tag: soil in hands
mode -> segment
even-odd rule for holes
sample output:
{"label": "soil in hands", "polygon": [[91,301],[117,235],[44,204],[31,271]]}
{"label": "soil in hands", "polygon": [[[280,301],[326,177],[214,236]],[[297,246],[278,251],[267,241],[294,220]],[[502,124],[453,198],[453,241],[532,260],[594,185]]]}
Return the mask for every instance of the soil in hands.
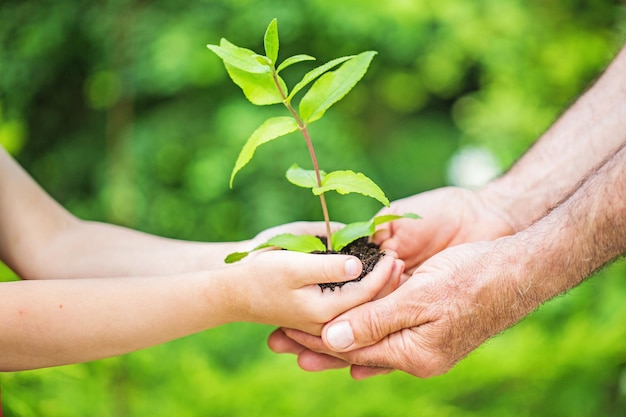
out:
{"label": "soil in hands", "polygon": [[[353,280],[344,282],[328,283],[324,283],[318,284],[322,291],[326,288],[329,288],[332,292],[338,287],[340,288],[348,282],[358,282],[369,273],[373,270],[376,264],[384,255],[377,244],[370,242],[367,237],[363,237],[352,242],[338,252],[334,251],[316,252],[314,253],[339,254],[344,254],[356,256],[360,259],[363,265],[363,270],[360,276]],[[319,237],[325,244],[326,242],[325,237]]]}

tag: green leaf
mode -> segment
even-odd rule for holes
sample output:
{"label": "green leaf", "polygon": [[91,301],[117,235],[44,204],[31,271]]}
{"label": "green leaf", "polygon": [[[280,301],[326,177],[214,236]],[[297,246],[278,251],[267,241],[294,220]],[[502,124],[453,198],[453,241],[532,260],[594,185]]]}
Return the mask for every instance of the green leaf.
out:
{"label": "green leaf", "polygon": [[422,218],[418,215],[413,213],[406,213],[402,215],[390,214],[377,216],[372,220],[374,220],[374,224],[375,226],[403,218],[415,219],[419,219]]}
{"label": "green leaf", "polygon": [[392,214],[377,216],[370,220],[365,222],[357,222],[348,224],[336,232],[332,236],[332,247],[334,251],[339,251],[352,242],[360,238],[373,235],[375,231],[376,226],[389,222],[403,218],[419,219],[421,217],[413,213],[406,213],[402,215],[398,215]]}
{"label": "green leaf", "polygon": [[[402,215],[389,214],[374,217],[368,221],[351,223],[346,225],[332,235],[332,249],[338,252],[352,242],[360,238],[373,235],[375,231],[376,226],[389,222],[403,218],[420,219],[421,217],[413,213],[406,213]],[[271,238],[266,242],[257,246],[252,251],[270,247],[279,247],[283,249],[301,252],[310,253],[315,251],[322,252],[326,252],[326,246],[319,238],[309,235],[302,235],[282,234]],[[228,255],[225,260],[226,263],[231,263],[239,261],[247,256],[250,252],[235,252]]]}
{"label": "green leaf", "polygon": [[320,77],[306,95],[302,99],[300,105],[300,113],[306,124],[310,123],[322,117],[326,110],[345,96],[364,75],[372,59],[376,52],[372,51],[367,51],[351,58],[338,69],[332,72],[327,73]]}
{"label": "green leaf", "polygon": [[230,182],[231,189],[233,182],[235,176],[252,158],[256,149],[261,145],[277,138],[293,132],[299,128],[297,122],[293,117],[276,117],[268,119],[258,128],[251,135],[242,149],[238,157],[231,175]]}
{"label": "green leaf", "polygon": [[264,40],[264,45],[267,58],[269,58],[273,66],[276,62],[278,57],[279,45],[279,41],[277,24],[277,20],[275,17],[269,24],[265,33]]}
{"label": "green leaf", "polygon": [[248,256],[249,252],[235,252],[228,255],[227,256],[224,260],[224,262],[228,264],[233,263],[239,261],[247,256]]}
{"label": "green leaf", "polygon": [[[307,85],[313,81],[321,75],[334,67],[348,60],[353,58],[355,56],[347,56],[334,59],[306,73],[301,81],[295,85],[292,91],[288,96],[288,100],[290,100],[301,90]],[[281,67],[283,66],[281,63]]]}
{"label": "green leaf", "polygon": [[[305,188],[313,188],[318,187],[317,177],[314,170],[307,170],[300,168],[297,164],[293,164],[286,173],[286,177],[288,181],[297,186]],[[320,175],[323,180],[326,174],[324,171],[320,171]]]}
{"label": "green leaf", "polygon": [[271,66],[262,56],[249,49],[239,47],[222,38],[219,46],[215,45],[207,45],[207,47],[222,59],[227,65],[249,73],[256,73],[258,74],[271,72]]}
{"label": "green leaf", "polygon": [[341,229],[332,234],[332,247],[334,251],[339,251],[352,242],[362,237],[374,235],[375,230],[374,219],[364,222],[357,222],[348,224]]}
{"label": "green leaf", "polygon": [[[244,71],[230,65],[225,64],[227,71],[233,82],[242,89],[247,99],[252,103],[256,105],[268,105],[280,103],[284,100],[280,91],[277,87],[274,79],[271,73],[252,73]],[[287,94],[287,87],[285,83],[281,78],[277,76],[278,81],[284,94]]]}
{"label": "green leaf", "polygon": [[320,251],[325,252],[327,248],[321,240],[315,236],[305,235],[281,234],[271,238],[264,244],[257,247],[258,249],[275,246],[284,249],[294,251],[309,253],[316,251]]}
{"label": "green leaf", "polygon": [[278,66],[277,73],[294,64],[305,61],[315,60],[315,58],[311,56],[303,54],[299,54],[301,55],[296,55],[289,58],[288,58],[284,61]]}
{"label": "green leaf", "polygon": [[326,252],[327,249],[324,243],[318,238],[314,236],[308,235],[281,234],[271,238],[267,241],[257,246],[249,252],[235,252],[228,255],[223,262],[228,263],[233,263],[245,258],[250,252],[271,247],[276,247],[287,250],[307,253],[318,252]]}
{"label": "green leaf", "polygon": [[317,187],[313,188],[313,194],[319,195],[328,191],[334,190],[341,194],[346,194],[356,192],[375,199],[379,201],[386,206],[389,206],[389,201],[382,190],[370,179],[362,173],[356,173],[350,170],[343,170],[329,173],[323,178],[321,187]]}
{"label": "green leaf", "polygon": [[305,123],[310,123],[321,118],[328,109],[334,104],[343,98],[360,80],[365,74],[376,52],[374,51],[366,51],[350,59],[343,64],[336,70],[325,74],[318,79],[307,93],[302,99],[299,106],[300,114]]}

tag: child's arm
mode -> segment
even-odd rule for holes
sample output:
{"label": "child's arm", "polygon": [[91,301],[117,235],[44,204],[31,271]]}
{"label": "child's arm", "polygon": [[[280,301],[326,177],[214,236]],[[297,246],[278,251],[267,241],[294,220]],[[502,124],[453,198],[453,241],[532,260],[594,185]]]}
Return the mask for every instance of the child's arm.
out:
{"label": "child's arm", "polygon": [[71,214],[55,201],[0,147],[0,258],[23,279],[38,279],[156,275],[196,271],[223,264],[224,256],[248,243],[210,243],[188,242],[163,238],[114,225],[80,220]]}
{"label": "child's arm", "polygon": [[[352,280],[360,274],[362,267],[356,258],[337,255],[308,255],[283,251],[267,251],[250,255],[248,259],[233,265],[225,265],[222,260],[228,252],[251,248],[254,242],[226,243],[197,243],[166,239],[107,224],[81,221],[70,214],[43,191],[0,147],[0,258],[24,278],[36,278],[42,280],[0,283],[0,371],[28,369],[87,361],[126,353],[234,321],[249,321],[295,328],[319,335],[323,324],[347,309],[370,300],[378,294],[392,290],[399,282],[402,266],[393,253],[388,253],[371,274],[359,283],[351,283],[333,291],[321,291],[317,283]],[[292,232],[298,230],[305,232],[317,226],[303,223],[288,226]]]}
{"label": "child's arm", "polygon": [[346,281],[357,277],[363,268],[356,258],[342,255],[317,255],[280,251],[268,251],[253,255],[249,260],[211,270],[178,275],[97,279],[22,281],[0,283],[0,371],[23,370],[88,361],[122,354],[198,332],[230,322],[249,321],[300,329],[318,335],[323,324],[349,308],[369,301],[391,281],[398,282],[403,267],[393,253],[388,253],[371,273],[360,282],[347,284],[333,291],[320,289],[315,283]]}

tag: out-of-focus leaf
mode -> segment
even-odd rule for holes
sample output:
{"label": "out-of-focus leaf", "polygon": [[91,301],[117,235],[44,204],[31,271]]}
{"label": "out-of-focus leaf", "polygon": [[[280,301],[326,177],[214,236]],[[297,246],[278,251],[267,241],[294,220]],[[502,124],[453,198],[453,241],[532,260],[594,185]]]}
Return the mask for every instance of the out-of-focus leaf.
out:
{"label": "out-of-focus leaf", "polygon": [[275,17],[269,24],[265,33],[264,40],[264,44],[266,55],[270,60],[273,65],[276,63],[278,57],[279,47],[279,40],[277,23],[277,19]]}
{"label": "out-of-focus leaf", "polygon": [[253,73],[271,73],[271,66],[263,59],[264,57],[248,49],[239,47],[222,38],[219,45],[207,45],[207,47],[221,58],[225,64],[243,71]]}

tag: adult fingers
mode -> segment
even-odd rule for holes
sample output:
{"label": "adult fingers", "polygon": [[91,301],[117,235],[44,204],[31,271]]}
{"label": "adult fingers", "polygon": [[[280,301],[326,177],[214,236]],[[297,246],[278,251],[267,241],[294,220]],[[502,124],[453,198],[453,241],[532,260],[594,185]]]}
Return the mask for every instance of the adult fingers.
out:
{"label": "adult fingers", "polygon": [[429,377],[443,373],[453,365],[443,353],[435,353],[429,343],[417,329],[406,329],[389,336],[377,344],[348,352],[338,353],[328,349],[320,338],[297,330],[285,329],[285,334],[302,346],[308,348],[301,353],[310,351],[317,352],[319,356],[314,360],[318,361],[306,365],[314,370],[334,369],[329,365],[334,362],[325,363],[321,356],[335,356],[337,360],[352,364],[351,369],[351,376],[355,379],[364,379],[377,375],[389,373],[393,370],[400,370],[422,378]]}
{"label": "adult fingers", "polygon": [[333,369],[339,369],[349,367],[350,363],[336,357],[317,352],[312,351],[308,349],[304,349],[298,356],[298,364],[301,369],[311,372],[316,372]]}
{"label": "adult fingers", "polygon": [[[452,368],[467,352],[460,356],[441,348],[442,338],[446,333],[435,322],[409,329],[405,329],[389,336],[379,343],[349,352],[340,354],[345,360],[357,365],[400,370],[421,378],[427,378],[443,374]],[[369,377],[375,370],[355,369],[352,377],[359,378]]]}
{"label": "adult fingers", "polygon": [[[289,329],[285,328],[275,332],[270,336],[272,339],[270,347],[276,352],[281,353],[294,353],[298,355],[298,364],[303,370],[315,372],[324,370],[344,368],[351,364],[339,358],[322,352],[327,350],[320,337],[294,329]],[[307,343],[316,347],[318,351],[310,349]]]}
{"label": "adult fingers", "polygon": [[[435,327],[431,323],[411,329],[405,329],[388,336],[378,343],[348,352],[338,353],[328,349],[320,338],[297,330],[286,329],[285,334],[309,350],[330,356],[335,356],[339,359],[352,364],[351,371],[352,377],[356,379],[368,378],[376,375],[389,373],[393,370],[400,370],[421,378],[426,378],[444,373],[454,365],[454,360],[444,353],[432,347],[432,333]],[[317,364],[322,368],[321,361]]]}
{"label": "adult fingers", "polygon": [[398,259],[394,263],[390,276],[386,284],[373,299],[379,299],[384,297],[397,289],[406,279],[404,272],[404,262]]}
{"label": "adult fingers", "polygon": [[350,351],[374,344],[391,334],[407,328],[412,328],[428,321],[427,317],[422,317],[422,313],[426,307],[423,303],[413,299],[411,285],[407,282],[388,296],[356,307],[340,315],[325,326],[322,332],[322,338],[329,348],[338,352]]}
{"label": "adult fingers", "polygon": [[369,378],[374,376],[388,374],[394,371],[394,369],[388,368],[369,366],[356,365],[352,365],[350,372],[353,379],[360,380]]}
{"label": "adult fingers", "polygon": [[[332,355],[343,355],[334,353],[325,346],[321,338],[295,329],[279,329],[271,335],[280,334],[280,343],[281,348],[279,348],[277,343],[272,346],[272,350],[282,353],[288,352],[297,354],[299,367],[306,371],[316,372],[333,369],[339,369],[351,365],[351,374],[354,379],[363,379],[378,375],[390,373],[394,369],[376,366],[354,365],[344,359]],[[282,340],[284,338],[289,340]]]}
{"label": "adult fingers", "polygon": [[271,333],[268,338],[267,343],[269,347],[273,352],[278,353],[282,353],[299,354],[306,349],[305,347],[287,336],[281,328],[278,328]]}

